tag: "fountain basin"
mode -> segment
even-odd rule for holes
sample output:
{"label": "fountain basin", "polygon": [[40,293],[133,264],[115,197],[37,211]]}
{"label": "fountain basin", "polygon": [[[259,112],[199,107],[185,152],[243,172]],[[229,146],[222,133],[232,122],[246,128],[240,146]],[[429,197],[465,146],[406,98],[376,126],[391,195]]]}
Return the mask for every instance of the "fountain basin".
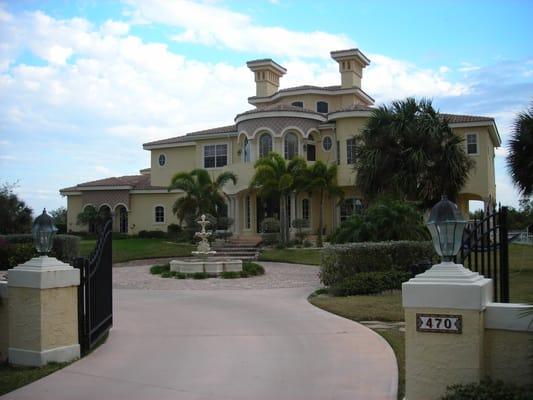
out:
{"label": "fountain basin", "polygon": [[204,272],[210,274],[219,274],[222,272],[231,271],[238,272],[242,271],[242,260],[232,259],[190,259],[186,260],[174,260],[170,261],[170,271],[173,271],[183,273],[193,273]]}

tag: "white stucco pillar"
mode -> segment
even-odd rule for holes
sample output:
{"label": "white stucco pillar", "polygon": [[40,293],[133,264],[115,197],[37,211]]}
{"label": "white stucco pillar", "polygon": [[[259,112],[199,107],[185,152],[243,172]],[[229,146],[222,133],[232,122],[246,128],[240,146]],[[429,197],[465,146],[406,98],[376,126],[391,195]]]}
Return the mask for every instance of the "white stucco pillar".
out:
{"label": "white stucco pillar", "polygon": [[457,264],[450,262],[444,262],[434,266],[424,273],[419,275],[402,285],[402,293],[406,327],[405,339],[406,349],[406,400],[422,400],[440,399],[449,385],[479,381],[484,375],[484,311],[487,305],[492,299],[492,281]]}
{"label": "white stucco pillar", "polygon": [[78,320],[77,287],[80,282],[79,270],[54,258],[42,256],[35,258],[8,271],[9,302],[8,300],[9,338],[8,356],[10,364],[33,366],[41,366],[51,362],[67,362],[80,357],[80,348],[78,340]]}

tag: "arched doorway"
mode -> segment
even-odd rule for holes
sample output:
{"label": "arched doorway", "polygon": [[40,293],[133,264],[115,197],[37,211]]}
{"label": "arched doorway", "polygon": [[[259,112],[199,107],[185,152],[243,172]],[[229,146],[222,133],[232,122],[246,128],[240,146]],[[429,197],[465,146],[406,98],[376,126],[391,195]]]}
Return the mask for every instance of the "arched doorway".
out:
{"label": "arched doorway", "polygon": [[114,219],[113,226],[113,231],[122,233],[127,234],[128,232],[128,210],[124,205],[120,204],[115,207]]}

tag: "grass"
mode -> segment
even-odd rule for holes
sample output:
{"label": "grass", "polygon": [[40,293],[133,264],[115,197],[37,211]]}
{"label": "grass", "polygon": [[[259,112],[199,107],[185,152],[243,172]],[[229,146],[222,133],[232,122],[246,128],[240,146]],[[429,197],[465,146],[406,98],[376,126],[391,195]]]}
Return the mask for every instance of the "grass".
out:
{"label": "grass", "polygon": [[510,301],[514,303],[524,303],[533,304],[533,246],[529,245],[512,244],[509,246],[510,292]]}
{"label": "grass", "polygon": [[[133,260],[168,257],[177,257],[190,256],[195,247],[190,244],[169,242],[167,239],[146,239],[133,238],[129,239],[113,240],[113,263],[119,263]],[[84,256],[88,255],[94,248],[96,240],[81,240],[80,245],[80,254]]]}
{"label": "grass", "polygon": [[262,252],[259,257],[259,261],[268,261],[292,263],[303,264],[316,265],[320,265],[320,249],[312,248],[304,248],[300,249],[269,249]]}
{"label": "grass", "polygon": [[44,377],[68,365],[68,363],[50,363],[42,367],[16,367],[5,363],[0,365],[0,396]]}

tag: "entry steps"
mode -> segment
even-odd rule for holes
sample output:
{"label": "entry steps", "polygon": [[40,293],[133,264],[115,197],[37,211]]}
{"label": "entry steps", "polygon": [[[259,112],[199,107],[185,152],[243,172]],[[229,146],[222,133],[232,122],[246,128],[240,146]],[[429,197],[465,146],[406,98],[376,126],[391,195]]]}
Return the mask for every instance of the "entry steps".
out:
{"label": "entry steps", "polygon": [[218,253],[213,257],[228,258],[237,258],[243,260],[256,260],[259,255],[259,240],[252,238],[248,238],[244,239],[240,238],[233,238],[227,241],[221,240],[216,240],[212,244],[212,249]]}

